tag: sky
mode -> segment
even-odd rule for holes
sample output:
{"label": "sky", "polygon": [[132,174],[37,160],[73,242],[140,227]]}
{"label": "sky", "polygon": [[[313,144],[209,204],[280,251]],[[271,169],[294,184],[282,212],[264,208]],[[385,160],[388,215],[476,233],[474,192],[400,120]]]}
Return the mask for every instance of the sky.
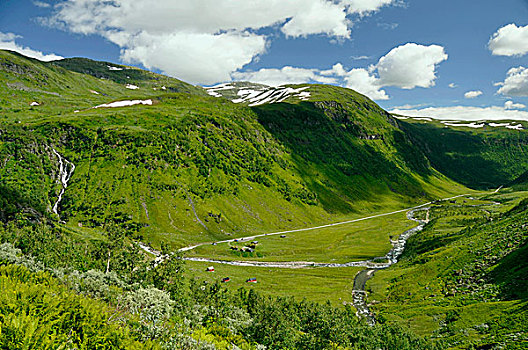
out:
{"label": "sky", "polygon": [[236,80],[258,82],[276,86],[287,83],[325,83],[351,88],[366,95],[391,112],[414,116],[426,116],[456,120],[507,119],[528,120],[528,0],[261,0],[0,0],[0,49],[14,50],[29,56],[48,61],[65,57],[83,57],[137,66],[166,74],[194,84],[207,86]]}

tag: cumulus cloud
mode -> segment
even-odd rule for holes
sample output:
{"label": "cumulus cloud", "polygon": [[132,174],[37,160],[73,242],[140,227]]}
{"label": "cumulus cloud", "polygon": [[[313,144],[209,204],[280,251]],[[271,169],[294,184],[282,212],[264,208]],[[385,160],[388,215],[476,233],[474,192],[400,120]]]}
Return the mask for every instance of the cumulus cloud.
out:
{"label": "cumulus cloud", "polygon": [[331,36],[335,36],[349,39],[351,32],[349,28],[350,24],[346,17],[347,14],[344,7],[336,4],[323,1],[307,1],[302,10],[282,27],[282,32],[288,36],[297,37],[323,33]]}
{"label": "cumulus cloud", "polygon": [[381,90],[381,86],[379,80],[373,75],[368,71],[364,69],[353,69],[348,72],[345,78],[346,87],[357,91],[367,96],[372,99],[377,100],[386,100],[390,98],[385,91]]}
{"label": "cumulus cloud", "polygon": [[509,96],[528,97],[528,68],[522,67],[524,66],[520,66],[511,69],[508,71],[507,76],[504,82],[499,83],[495,84],[500,87],[497,93]]}
{"label": "cumulus cloud", "polygon": [[526,107],[526,105],[519,103],[515,103],[512,101],[507,101],[506,103],[505,101],[505,106],[504,106],[506,110],[514,110],[525,109]]}
{"label": "cumulus cloud", "polygon": [[280,69],[262,69],[258,71],[240,72],[235,72],[232,76],[234,80],[241,81],[249,81],[263,84],[271,86],[278,86],[286,84],[299,84],[309,82],[334,83],[336,82],[334,79],[327,77],[321,75],[318,70],[301,68],[287,66]]}
{"label": "cumulus cloud", "polygon": [[45,54],[39,51],[34,50],[28,47],[22,46],[17,43],[16,40],[22,37],[11,33],[4,33],[0,32],[0,49],[14,51],[19,53],[25,56],[37,59],[41,61],[51,61],[63,59],[63,57],[53,54]]}
{"label": "cumulus cloud", "polygon": [[427,46],[415,44],[405,44],[390,51],[386,56],[382,57],[376,65],[372,65],[368,69],[362,68],[355,68],[348,70],[340,63],[335,64],[332,68],[325,70],[288,67],[281,69],[264,69],[254,72],[240,72],[232,74],[233,80],[247,80],[275,86],[290,83],[301,83],[318,82],[342,85],[357,91],[375,100],[386,100],[390,97],[383,88],[387,86],[394,86],[407,89],[418,87],[430,87],[434,85],[436,65],[448,58],[443,48],[435,45]]}
{"label": "cumulus cloud", "polygon": [[471,99],[476,98],[484,94],[483,93],[483,92],[479,90],[475,90],[477,91],[469,91],[464,94],[464,97],[467,99]]}
{"label": "cumulus cloud", "polygon": [[215,35],[200,33],[173,33],[161,35],[154,35],[144,32],[132,38],[131,45],[122,50],[122,60],[128,63],[140,63],[149,69],[156,68],[162,69],[164,73],[187,81],[211,84],[221,81],[230,81],[230,73],[251,62],[255,54],[264,53],[266,46],[266,41],[264,37],[252,34],[236,33],[226,33]]}
{"label": "cumulus cloud", "polygon": [[458,87],[459,86],[455,83],[450,83],[448,86],[449,88],[454,89]]}
{"label": "cumulus cloud", "polygon": [[528,26],[519,27],[515,24],[509,24],[499,29],[496,33],[494,33],[488,44],[489,49],[491,50],[493,55],[506,56],[521,56],[528,53]]}
{"label": "cumulus cloud", "polygon": [[396,3],[396,0],[344,0],[341,2],[348,6],[348,13],[356,13],[360,15],[366,15],[379,10],[382,7]]}
{"label": "cumulus cloud", "polygon": [[390,111],[390,113],[413,117],[426,117],[443,120],[462,120],[469,121],[492,120],[519,120],[528,121],[528,112],[508,109],[500,106],[480,107],[456,106],[451,107],[432,107],[420,109],[399,109],[397,108]]}
{"label": "cumulus cloud", "polygon": [[[156,68],[170,75],[182,78],[194,83],[206,84],[225,80],[231,73],[239,70],[265,52],[272,38],[273,34],[256,34],[262,29],[278,30],[288,37],[301,37],[318,34],[341,40],[350,38],[353,22],[351,16],[364,16],[397,2],[396,0],[198,0],[61,0],[55,7],[54,15],[42,22],[75,33],[100,35],[122,48],[122,59],[128,62],[139,62],[150,68]],[[160,57],[166,53],[169,57]]]}
{"label": "cumulus cloud", "polygon": [[381,85],[386,86],[394,86],[406,89],[412,89],[416,87],[422,87],[427,88],[435,85],[436,75],[436,66],[449,58],[442,46],[435,45],[425,46],[413,43],[409,43],[404,45],[397,47],[390,51],[386,56],[382,57],[376,66]]}

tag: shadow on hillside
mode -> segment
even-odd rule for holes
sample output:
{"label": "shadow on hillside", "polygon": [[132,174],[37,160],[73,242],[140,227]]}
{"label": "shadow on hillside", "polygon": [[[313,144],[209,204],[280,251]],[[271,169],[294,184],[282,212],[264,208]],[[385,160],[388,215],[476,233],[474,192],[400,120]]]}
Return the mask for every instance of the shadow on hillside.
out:
{"label": "shadow on hillside", "polygon": [[500,285],[503,297],[509,300],[528,299],[528,281],[525,276],[528,276],[528,241],[525,241],[519,248],[503,258],[490,275],[491,280],[496,284]]}
{"label": "shadow on hillside", "polygon": [[472,188],[481,189],[495,188],[510,183],[523,169],[523,162],[528,163],[519,148],[519,144],[528,144],[528,136],[508,137],[506,132],[493,138],[483,133],[475,133],[438,127],[430,124],[417,124],[398,121],[399,125],[407,133],[414,143],[421,148],[428,158],[434,168],[455,181]]}
{"label": "shadow on hillside", "polygon": [[[355,128],[330,118],[311,103],[305,102],[298,104],[274,104],[258,106],[253,109],[257,113],[260,124],[285,146],[291,154],[297,170],[311,191],[318,194],[318,199],[326,211],[346,213],[353,211],[351,203],[360,200],[376,201],[376,197],[393,193],[408,197],[421,197],[426,194],[419,182],[394,162],[394,155],[382,150],[386,148],[382,139],[372,140],[360,140]],[[426,165],[418,165],[417,161],[412,167],[419,168],[425,173]],[[357,123],[368,124],[364,119]],[[416,156],[409,153],[408,157]]]}

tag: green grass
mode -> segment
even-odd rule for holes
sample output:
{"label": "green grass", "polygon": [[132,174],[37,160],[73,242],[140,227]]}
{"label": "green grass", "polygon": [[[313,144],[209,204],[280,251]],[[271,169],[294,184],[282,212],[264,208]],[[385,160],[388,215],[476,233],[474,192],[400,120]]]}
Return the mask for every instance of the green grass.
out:
{"label": "green grass", "polygon": [[[257,291],[266,296],[293,296],[299,301],[304,300],[324,303],[329,301],[335,306],[341,306],[345,303],[351,303],[354,277],[362,268],[323,268],[301,269],[287,269],[256,267],[244,267],[187,261],[186,266],[188,275],[201,282],[213,283],[220,282],[223,278],[228,277],[232,280],[225,284],[226,288],[233,290],[244,288]],[[247,278],[257,278],[258,283],[246,283]],[[213,265],[216,272],[206,272],[206,268]]]}
{"label": "green grass", "polygon": [[248,256],[242,255],[238,252],[233,252],[229,247],[234,246],[241,248],[250,242],[239,243],[233,242],[214,245],[204,245],[188,253],[198,256],[218,259],[237,260],[280,261],[307,261],[333,263],[344,263],[352,261],[365,260],[383,256],[391,249],[390,238],[394,239],[417,224],[407,219],[405,213],[399,213],[388,216],[333,227],[293,233],[286,233],[286,238],[282,238],[278,235],[265,237],[260,237],[254,240],[260,241],[254,252]]}
{"label": "green grass", "polygon": [[520,258],[525,250],[526,230],[521,227],[527,223],[526,206],[522,200],[528,197],[527,192],[513,192],[507,189],[503,192],[482,197],[499,202],[503,205],[471,207],[481,201],[449,203],[434,206],[431,210],[431,222],[422,233],[410,239],[401,263],[386,270],[378,271],[368,283],[369,301],[376,304],[375,311],[382,322],[405,324],[418,334],[447,339],[456,348],[464,348],[469,344],[490,344],[495,342],[513,347],[512,338],[515,333],[522,334],[519,339],[526,338],[526,292],[526,259]]}

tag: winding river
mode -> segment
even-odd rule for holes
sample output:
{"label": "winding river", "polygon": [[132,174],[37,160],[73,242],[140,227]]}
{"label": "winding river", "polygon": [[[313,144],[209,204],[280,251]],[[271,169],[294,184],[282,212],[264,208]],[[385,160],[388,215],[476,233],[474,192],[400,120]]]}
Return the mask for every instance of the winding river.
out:
{"label": "winding river", "polygon": [[[366,284],[369,279],[372,278],[376,271],[387,268],[397,263],[405,248],[406,243],[409,238],[415,234],[423,230],[424,226],[428,221],[429,208],[421,208],[412,210],[407,213],[407,218],[418,223],[418,226],[415,227],[406,231],[396,240],[391,242],[393,247],[385,257],[388,261],[387,266],[371,267],[361,271],[355,276],[353,290],[352,294],[353,298],[353,304],[356,308],[358,317],[365,318],[369,325],[374,325],[376,321],[374,316],[370,310],[366,301],[367,293],[365,289]],[[427,211],[426,220],[415,219],[415,213],[419,211]]]}

